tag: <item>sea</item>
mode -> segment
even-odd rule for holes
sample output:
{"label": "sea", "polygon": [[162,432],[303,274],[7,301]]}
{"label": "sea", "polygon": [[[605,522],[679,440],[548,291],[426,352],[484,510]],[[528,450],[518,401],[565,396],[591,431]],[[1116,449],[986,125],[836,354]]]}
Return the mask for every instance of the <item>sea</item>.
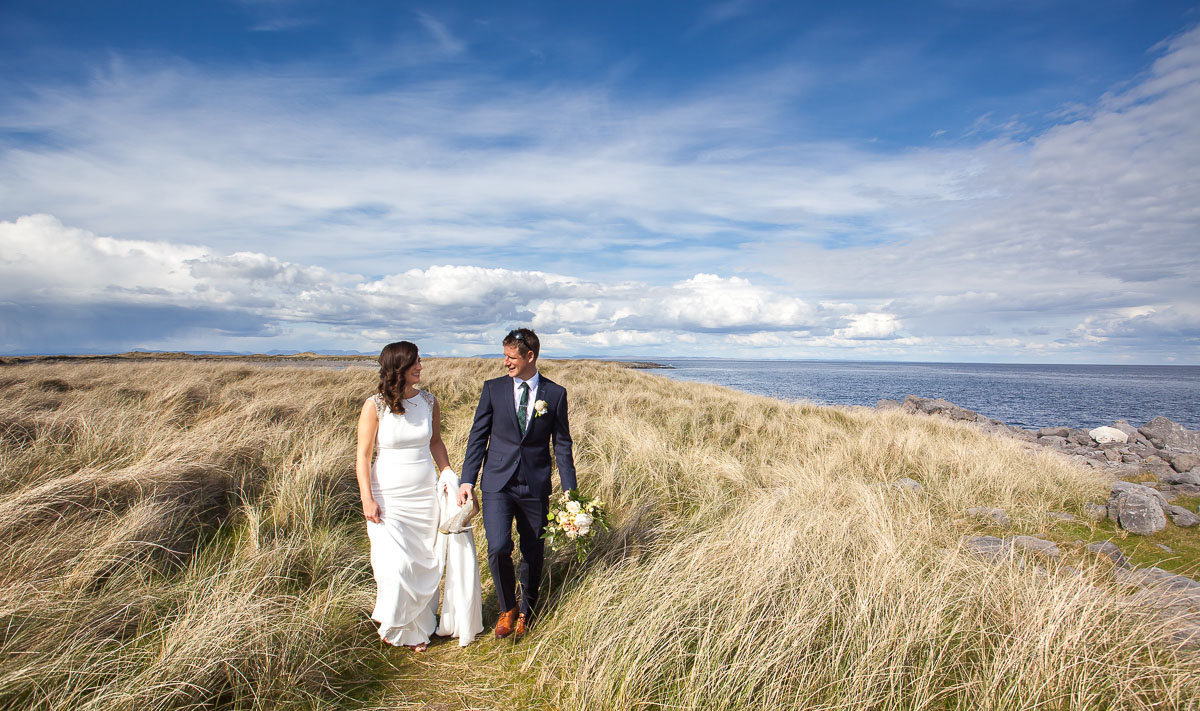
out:
{"label": "sea", "polygon": [[770,397],[823,404],[873,406],[882,398],[901,400],[909,394],[946,400],[1011,425],[1029,428],[1066,426],[1089,429],[1123,419],[1138,427],[1156,416],[1163,415],[1191,429],[1200,429],[1200,366],[1046,365],[969,363],[918,363],[842,361],[778,361],[695,359],[653,359],[654,363],[670,367],[652,372],[672,379],[710,383]]}

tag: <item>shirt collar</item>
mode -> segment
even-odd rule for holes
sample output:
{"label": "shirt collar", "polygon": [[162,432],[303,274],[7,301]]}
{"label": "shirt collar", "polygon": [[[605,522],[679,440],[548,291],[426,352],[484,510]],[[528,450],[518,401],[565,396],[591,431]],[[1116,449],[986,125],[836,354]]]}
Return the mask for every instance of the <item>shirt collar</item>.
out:
{"label": "shirt collar", "polygon": [[528,383],[531,391],[533,391],[537,389],[540,379],[540,372],[535,371],[534,375],[526,381],[516,377],[513,378],[514,382],[514,388],[519,390],[521,383]]}

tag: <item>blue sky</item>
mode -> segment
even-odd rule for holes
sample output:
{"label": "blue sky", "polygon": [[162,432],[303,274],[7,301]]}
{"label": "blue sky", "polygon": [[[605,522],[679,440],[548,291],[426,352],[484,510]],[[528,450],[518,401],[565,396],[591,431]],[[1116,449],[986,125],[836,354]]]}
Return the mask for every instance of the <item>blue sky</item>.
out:
{"label": "blue sky", "polygon": [[1200,363],[1200,8],[1177,2],[891,2],[325,3],[279,0],[192,3],[8,1],[0,6],[0,352],[108,352],[135,348],[256,351],[273,349],[375,350],[390,340],[413,339],[430,355],[491,353],[510,326],[534,325],[551,355],[594,354],[1047,362]]}

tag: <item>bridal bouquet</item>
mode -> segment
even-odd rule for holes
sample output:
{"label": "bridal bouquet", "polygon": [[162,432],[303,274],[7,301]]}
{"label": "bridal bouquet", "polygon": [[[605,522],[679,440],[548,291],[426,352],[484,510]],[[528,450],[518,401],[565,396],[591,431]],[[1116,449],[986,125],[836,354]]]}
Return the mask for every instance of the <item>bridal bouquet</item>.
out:
{"label": "bridal bouquet", "polygon": [[556,499],[547,515],[548,523],[542,536],[550,547],[555,550],[570,548],[574,550],[577,559],[580,563],[585,559],[597,532],[608,529],[607,515],[603,508],[603,501],[580,494],[577,490],[569,490]]}

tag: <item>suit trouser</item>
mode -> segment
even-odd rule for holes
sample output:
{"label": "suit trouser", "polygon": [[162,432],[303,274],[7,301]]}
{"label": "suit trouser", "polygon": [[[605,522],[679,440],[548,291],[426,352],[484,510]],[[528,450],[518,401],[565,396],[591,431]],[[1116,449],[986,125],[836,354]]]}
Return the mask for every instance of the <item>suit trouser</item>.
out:
{"label": "suit trouser", "polygon": [[482,492],[482,514],[488,546],[488,562],[496,589],[500,611],[507,611],[517,605],[516,576],[512,559],[514,548],[512,537],[512,522],[516,521],[522,558],[520,566],[521,600],[521,613],[530,619],[538,598],[538,592],[544,557],[544,543],[541,537],[547,522],[548,500],[532,495],[524,482],[515,477],[499,493]]}

